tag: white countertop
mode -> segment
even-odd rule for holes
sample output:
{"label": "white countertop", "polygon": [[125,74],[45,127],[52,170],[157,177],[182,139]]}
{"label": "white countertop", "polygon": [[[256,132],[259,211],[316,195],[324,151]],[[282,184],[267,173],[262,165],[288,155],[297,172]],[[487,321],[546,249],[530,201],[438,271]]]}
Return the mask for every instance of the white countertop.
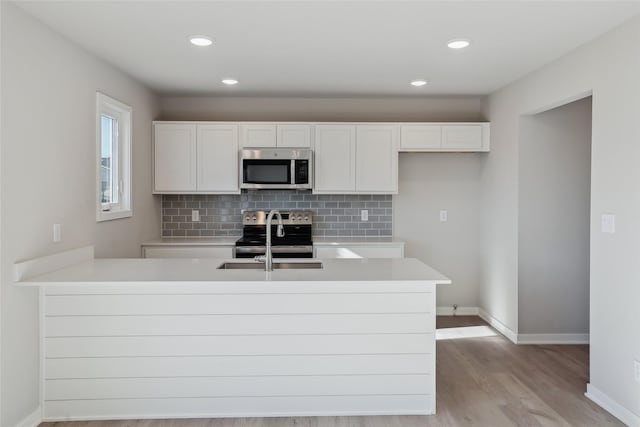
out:
{"label": "white countertop", "polygon": [[219,237],[195,237],[181,238],[177,237],[161,238],[144,242],[143,241],[142,246],[233,246],[235,243],[241,236],[221,236]]}
{"label": "white countertop", "polygon": [[[239,260],[207,259],[93,259],[18,282],[21,286],[56,285],[81,285],[166,284],[204,283],[275,282],[404,282],[427,281],[431,284],[451,284],[450,279],[416,259],[408,258],[399,259],[323,259],[323,269],[302,269],[278,270],[268,273],[261,270],[220,270],[216,268],[224,262],[239,262]],[[300,262],[307,262],[312,260],[279,260],[275,261]]]}
{"label": "white countertop", "polygon": [[404,244],[404,241],[393,237],[364,236],[340,237],[332,236],[334,237],[313,237],[313,244],[317,246],[330,246],[361,245],[374,246],[395,245]]}

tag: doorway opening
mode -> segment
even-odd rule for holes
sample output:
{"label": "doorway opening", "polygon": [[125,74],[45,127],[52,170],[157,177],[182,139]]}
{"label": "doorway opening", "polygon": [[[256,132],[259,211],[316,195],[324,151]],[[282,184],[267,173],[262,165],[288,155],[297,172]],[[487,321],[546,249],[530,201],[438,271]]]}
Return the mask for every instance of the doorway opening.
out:
{"label": "doorway opening", "polygon": [[547,111],[521,117],[519,149],[518,302],[518,343],[540,344],[545,343],[572,344],[589,343],[590,237],[591,151],[592,96],[586,97]]}

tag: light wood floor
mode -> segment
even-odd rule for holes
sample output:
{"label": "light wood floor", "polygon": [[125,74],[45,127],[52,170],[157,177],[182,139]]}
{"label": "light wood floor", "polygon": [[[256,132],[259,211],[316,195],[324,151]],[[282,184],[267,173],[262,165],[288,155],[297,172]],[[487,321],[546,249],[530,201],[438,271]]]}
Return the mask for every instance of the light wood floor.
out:
{"label": "light wood floor", "polygon": [[[433,416],[333,417],[170,420],[144,420],[44,423],[39,427],[294,427],[393,427],[470,426],[492,427],[511,426],[624,426],[619,421],[583,396],[589,378],[588,365],[588,345],[515,345],[500,335],[490,337],[443,340],[437,342],[437,414]],[[444,328],[487,325],[476,316],[458,316],[454,317],[438,317],[438,328]]]}

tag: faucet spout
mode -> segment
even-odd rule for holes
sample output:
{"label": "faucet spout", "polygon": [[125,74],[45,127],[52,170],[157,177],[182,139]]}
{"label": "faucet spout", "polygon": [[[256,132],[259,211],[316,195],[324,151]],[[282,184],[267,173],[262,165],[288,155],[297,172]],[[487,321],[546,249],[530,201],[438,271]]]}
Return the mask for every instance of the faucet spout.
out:
{"label": "faucet spout", "polygon": [[272,248],[272,240],[271,229],[273,217],[276,216],[278,221],[276,233],[277,237],[284,237],[285,235],[281,213],[277,210],[271,210],[268,215],[266,221],[266,237],[265,260],[265,271],[269,272],[273,271]]}

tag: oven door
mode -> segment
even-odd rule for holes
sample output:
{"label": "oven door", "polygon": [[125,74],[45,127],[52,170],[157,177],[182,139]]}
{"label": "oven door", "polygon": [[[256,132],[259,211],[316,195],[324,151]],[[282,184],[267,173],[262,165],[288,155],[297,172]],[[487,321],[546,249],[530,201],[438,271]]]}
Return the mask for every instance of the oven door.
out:
{"label": "oven door", "polygon": [[[313,258],[313,246],[311,245],[292,246],[284,245],[280,245],[276,246],[272,246],[272,254],[273,258]],[[266,250],[265,246],[236,246],[235,251],[235,258],[253,258],[256,256],[265,255]]]}

